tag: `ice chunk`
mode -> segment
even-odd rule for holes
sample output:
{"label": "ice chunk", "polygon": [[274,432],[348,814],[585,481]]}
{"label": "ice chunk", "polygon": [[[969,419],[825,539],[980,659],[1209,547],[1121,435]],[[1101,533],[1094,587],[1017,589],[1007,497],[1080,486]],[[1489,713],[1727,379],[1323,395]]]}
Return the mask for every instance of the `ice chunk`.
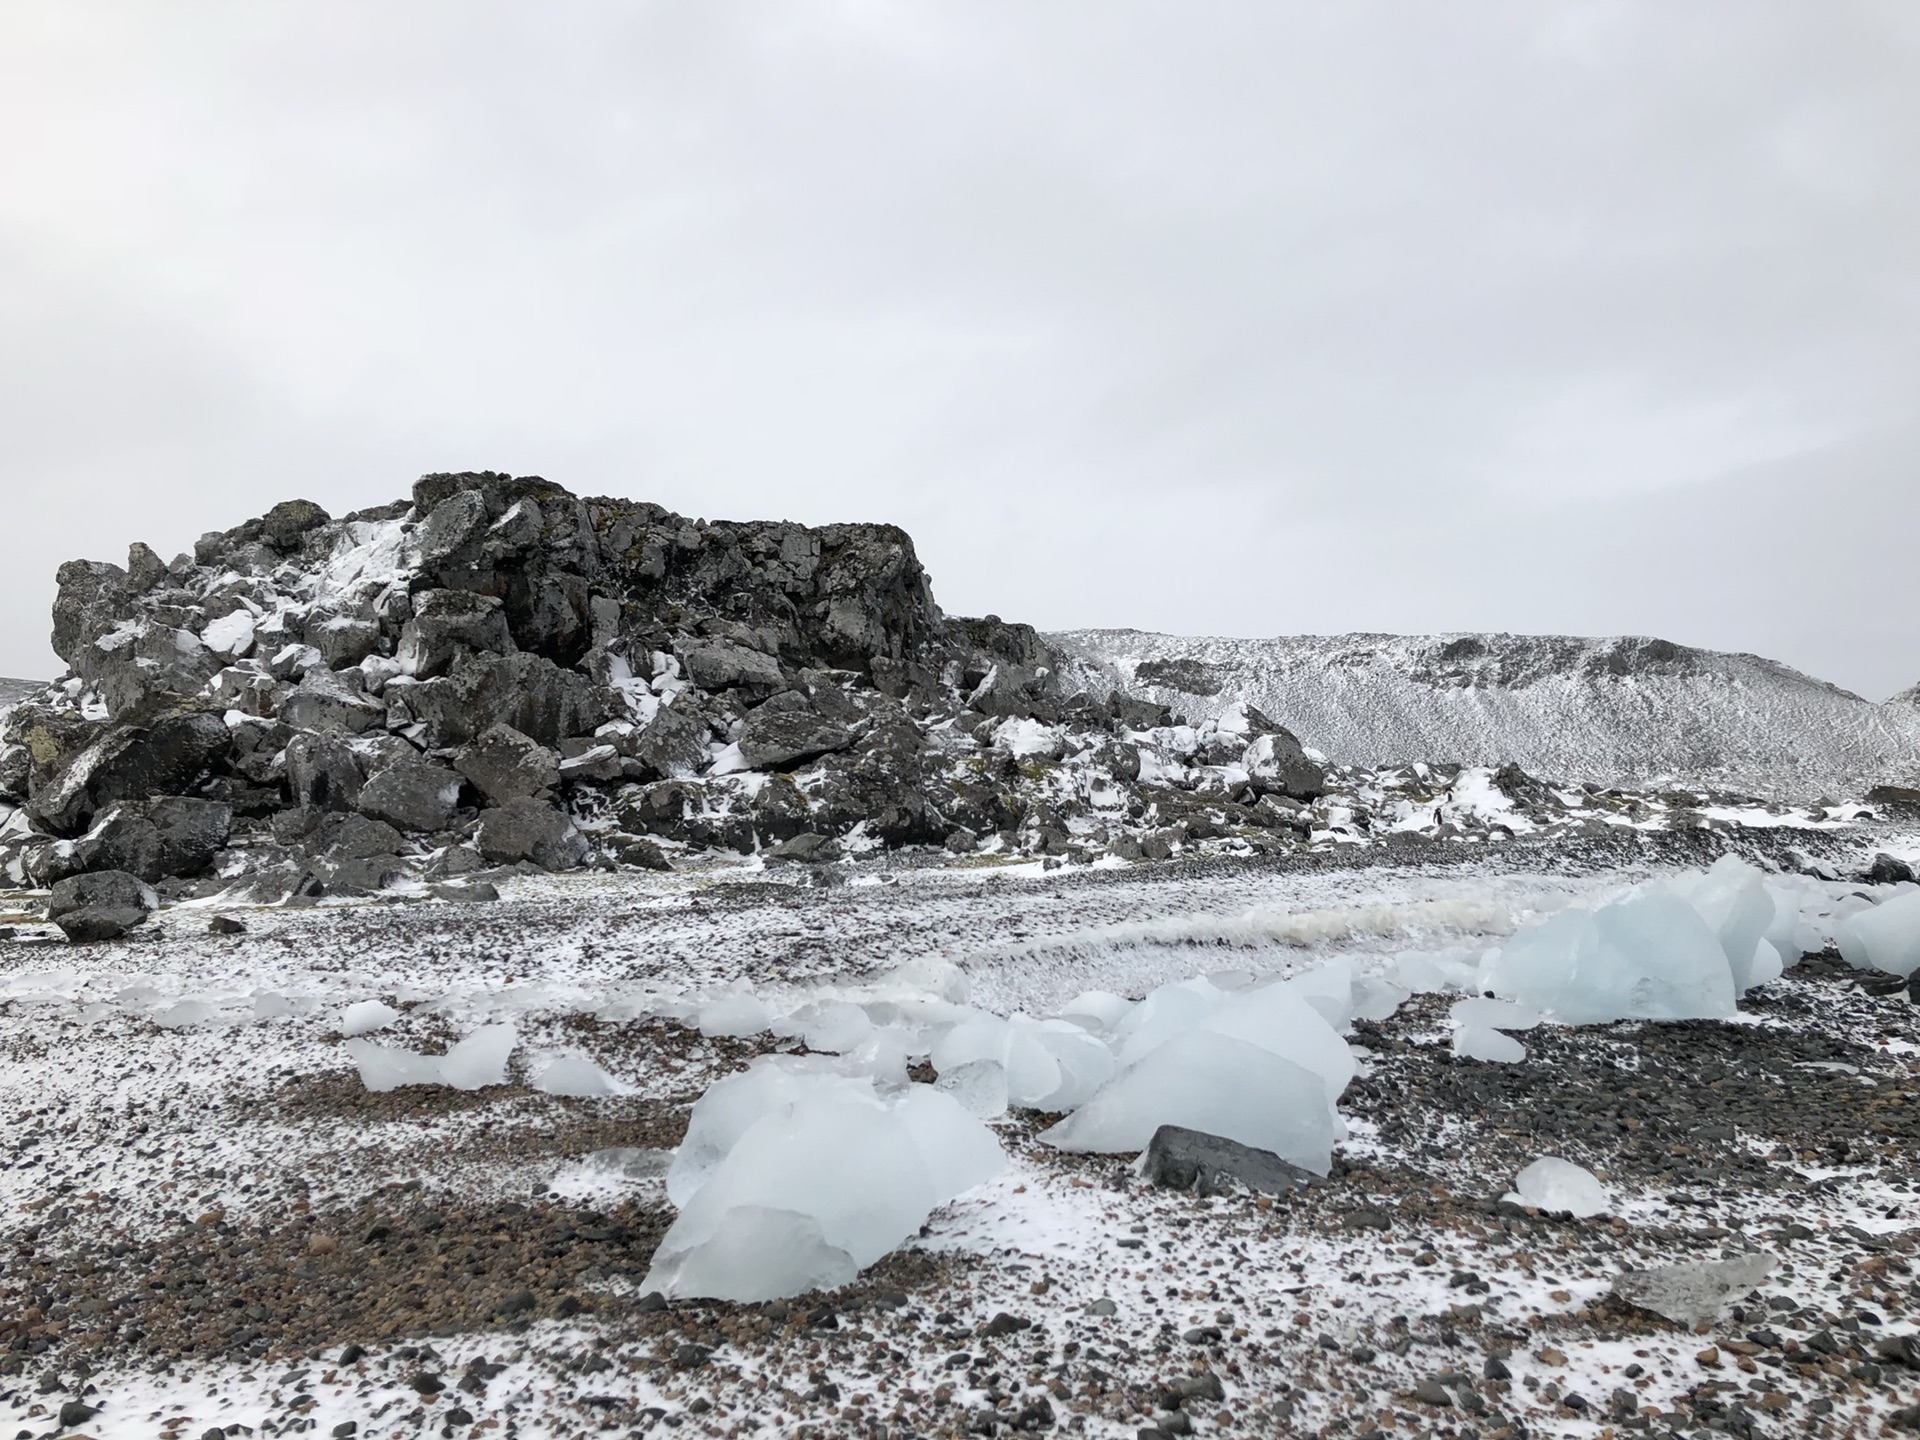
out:
{"label": "ice chunk", "polygon": [[517,1032],[511,1023],[482,1026],[450,1049],[439,1061],[440,1080],[451,1087],[469,1091],[506,1083],[510,1055],[517,1042]]}
{"label": "ice chunk", "polygon": [[1763,1252],[1751,1252],[1721,1261],[1675,1265],[1622,1273],[1612,1281],[1611,1293],[1633,1305],[1690,1327],[1714,1321],[1723,1304],[1746,1297],[1761,1285],[1776,1266],[1775,1258]]}
{"label": "ice chunk", "polygon": [[1736,1014],[1734,978],[1719,938],[1690,904],[1669,892],[1636,890],[1594,911],[1568,910],[1514,936],[1486,967],[1486,978],[1496,995],[1536,1007],[1569,1024],[1601,1023],[1626,1018],[1660,1019],[1719,1018]]}
{"label": "ice chunk", "polygon": [[1727,958],[1737,992],[1743,992],[1757,982],[1753,976],[1756,949],[1775,921],[1775,901],[1767,889],[1761,871],[1734,855],[1723,856],[1703,875],[1676,882],[1676,890],[1684,895],[1716,934]]}
{"label": "ice chunk", "polygon": [[378,1000],[363,1000],[348,1006],[342,1014],[339,1023],[340,1034],[347,1037],[359,1036],[387,1027],[400,1018],[400,1012]]}
{"label": "ice chunk", "polygon": [[856,1090],[843,1076],[788,1074],[796,1097],[789,1104],[759,1116],[738,1138],[691,1196],[661,1242],[641,1289],[673,1295],[759,1301],[844,1283],[918,1230],[933,1207],[992,1177],[1005,1162],[997,1140],[949,1096],[916,1084],[890,1102],[873,1095],[869,1081]]}
{"label": "ice chunk", "polygon": [[1132,1002],[1110,991],[1084,991],[1063,1006],[1059,1013],[1060,1018],[1068,1020],[1096,1033],[1110,1033],[1131,1009]]}
{"label": "ice chunk", "polygon": [[1472,993],[1478,990],[1480,955],[1460,946],[1436,952],[1401,951],[1395,958],[1396,977],[1402,985],[1415,992],[1432,993],[1453,989]]}
{"label": "ice chunk", "polygon": [[998,1119],[1009,1109],[1005,1068],[995,1059],[977,1059],[964,1062],[939,1073],[935,1088],[950,1095],[969,1113],[982,1120]]}
{"label": "ice chunk", "polygon": [[1527,1059],[1527,1051],[1521,1043],[1491,1028],[1468,1024],[1455,1029],[1451,1043],[1452,1053],[1458,1057],[1492,1063],[1519,1063]]}
{"label": "ice chunk", "polygon": [[593,1061],[585,1057],[568,1055],[558,1057],[545,1067],[533,1082],[533,1088],[546,1093],[570,1097],[591,1097],[621,1094],[626,1088]]}
{"label": "ice chunk", "polygon": [[856,1049],[873,1037],[874,1025],[867,1012],[858,1005],[842,1001],[806,1007],[793,1018],[801,1024],[801,1034],[808,1048],[821,1053],[845,1053]]}
{"label": "ice chunk", "polygon": [[747,1036],[762,1033],[770,1027],[774,1018],[769,1006],[750,994],[741,993],[723,997],[702,1007],[698,1013],[698,1026],[702,1034],[710,1038]]}
{"label": "ice chunk", "polygon": [[1538,1025],[1543,1018],[1537,1010],[1508,1001],[1479,997],[1471,997],[1457,1002],[1449,1009],[1450,1020],[1455,1026],[1510,1031],[1531,1029]]}
{"label": "ice chunk", "polygon": [[1196,978],[1157,987],[1130,1010],[1113,1029],[1113,1043],[1124,1064],[1136,1058],[1180,1031],[1201,1022],[1227,995],[1204,979]]}
{"label": "ice chunk", "polygon": [[1059,1079],[1054,1089],[1024,1103],[1047,1112],[1069,1111],[1084,1103],[1114,1075],[1118,1065],[1110,1049],[1101,1040],[1064,1020],[1033,1021],[1018,1016],[1014,1023],[1016,1044],[1025,1039],[1041,1046],[1053,1059]]}
{"label": "ice chunk", "polygon": [[786,1110],[803,1095],[843,1090],[853,1095],[870,1094],[869,1080],[832,1073],[820,1062],[801,1057],[765,1056],[755,1059],[746,1071],[726,1076],[712,1084],[691,1109],[686,1133],[667,1179],[669,1199],[684,1208],[747,1130],[765,1116]]}
{"label": "ice chunk", "polygon": [[1218,1135],[1275,1154],[1318,1175],[1329,1171],[1332,1145],[1341,1137],[1321,1076],[1250,1041],[1199,1030],[1188,1030],[1155,1047],[1101,1088],[1088,1103],[1042,1134],[1043,1141],[1065,1151],[1130,1154],[1144,1149],[1160,1125],[1170,1124]]}
{"label": "ice chunk", "polygon": [[362,1039],[348,1039],[344,1048],[356,1063],[362,1083],[369,1092],[389,1092],[403,1086],[441,1083],[440,1063],[444,1057],[428,1056]]}
{"label": "ice chunk", "polygon": [[1338,1035],[1350,1034],[1354,1012],[1354,977],[1351,963],[1344,961],[1336,961],[1302,973],[1283,982],[1287,988],[1304,1000],[1321,1014]]}
{"label": "ice chunk", "polygon": [[[1355,1075],[1356,1063],[1352,1051],[1310,993],[1303,995],[1292,980],[1242,992],[1220,1005],[1202,1020],[1197,1029],[1253,1044],[1314,1073],[1321,1079],[1329,1114],[1335,1116],[1336,1139],[1345,1135],[1333,1106]],[[1130,1048],[1122,1060],[1135,1059]]]}
{"label": "ice chunk", "polygon": [[1785,964],[1780,952],[1770,940],[1762,939],[1756,946],[1753,960],[1748,976],[1749,988],[1779,979],[1784,972]]}
{"label": "ice chunk", "polygon": [[181,1000],[154,1017],[154,1024],[166,1029],[177,1029],[210,1023],[216,1018],[217,1013],[214,1006],[204,1001],[192,1000]]}
{"label": "ice chunk", "polygon": [[1837,928],[1835,939],[1843,957],[1855,968],[1878,970],[1905,977],[1920,968],[1920,891],[1903,894],[1848,916]]}
{"label": "ice chunk", "polygon": [[973,1012],[934,1041],[930,1057],[935,1071],[940,1073],[977,1060],[993,1060],[1005,1070],[1009,1102],[1022,1107],[1065,1108],[1055,1099],[1068,1085],[1068,1077],[1055,1050],[1066,1050],[1071,1043],[1105,1047],[1079,1029],[1059,1021],[1053,1040],[1042,1026],[1024,1016],[1008,1020],[981,1012]]}
{"label": "ice chunk", "polygon": [[1610,1209],[1611,1199],[1603,1185],[1590,1171],[1558,1157],[1548,1156],[1539,1158],[1520,1171],[1515,1180],[1515,1192],[1502,1198],[1547,1211],[1572,1213],[1576,1218],[1586,1218]]}
{"label": "ice chunk", "polygon": [[1355,981],[1353,991],[1354,1019],[1378,1022],[1391,1018],[1410,997],[1409,989],[1377,977],[1361,977]]}

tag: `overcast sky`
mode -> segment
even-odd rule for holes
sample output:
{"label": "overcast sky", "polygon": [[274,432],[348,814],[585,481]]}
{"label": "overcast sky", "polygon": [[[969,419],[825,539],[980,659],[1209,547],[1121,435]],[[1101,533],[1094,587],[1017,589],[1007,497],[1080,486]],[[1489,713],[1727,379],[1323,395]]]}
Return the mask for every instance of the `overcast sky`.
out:
{"label": "overcast sky", "polygon": [[913,532],[944,608],[1036,622],[1250,635],[1359,629],[1638,632],[1775,656],[1876,699],[1920,679],[1920,12],[1910,0],[1307,3],[1091,0],[594,3],[137,3],[7,0],[0,21],[0,305],[0,673],[51,675],[47,612],[57,562],[148,542],[167,555],[297,494],[338,512],[399,497],[423,470],[499,468],[709,517],[891,520]]}

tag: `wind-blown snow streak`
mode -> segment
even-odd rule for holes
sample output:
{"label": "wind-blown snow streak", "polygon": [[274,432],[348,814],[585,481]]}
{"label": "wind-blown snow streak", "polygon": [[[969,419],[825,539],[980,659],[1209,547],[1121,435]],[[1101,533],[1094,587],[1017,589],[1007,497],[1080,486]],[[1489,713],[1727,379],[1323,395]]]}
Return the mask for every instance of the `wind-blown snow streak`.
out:
{"label": "wind-blown snow streak", "polygon": [[1892,702],[1876,704],[1762,657],[1692,649],[1649,638],[1488,635],[1395,636],[1364,634],[1248,639],[1170,636],[1130,630],[1083,630],[1047,636],[1062,656],[1066,688],[1102,693],[1118,688],[1172,707],[1194,719],[1217,714],[1238,697],[1254,704],[1336,762],[1373,765],[1425,761],[1496,765],[1511,760],[1538,774],[1565,779],[1641,784],[1666,777],[1700,781],[1778,797],[1851,792],[1877,782],[1912,783],[1920,774],[1920,706]]}

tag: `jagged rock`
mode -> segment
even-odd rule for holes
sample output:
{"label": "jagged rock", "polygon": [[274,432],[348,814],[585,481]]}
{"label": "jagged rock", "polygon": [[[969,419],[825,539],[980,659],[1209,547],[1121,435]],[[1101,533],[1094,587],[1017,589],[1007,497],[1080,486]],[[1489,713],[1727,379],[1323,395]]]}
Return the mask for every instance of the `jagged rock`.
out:
{"label": "jagged rock", "polygon": [[656,842],[648,839],[637,837],[622,842],[616,849],[616,857],[620,864],[636,868],[657,871],[671,871],[671,864]]}
{"label": "jagged rock", "polygon": [[161,715],[145,726],[114,726],[93,742],[30,802],[29,811],[54,834],[73,836],[85,832],[98,812],[118,801],[186,793],[202,780],[215,760],[225,754],[230,744],[229,730],[220,716],[201,711]]}
{"label": "jagged rock", "polygon": [[1289,731],[1278,730],[1274,733],[1260,736],[1246,747],[1241,764],[1249,774],[1251,787],[1256,795],[1277,794],[1300,800],[1316,799],[1326,791],[1325,769],[1307,757],[1301,744]]}
{"label": "jagged rock", "polygon": [[630,763],[629,777],[647,781],[690,777],[710,761],[706,720],[691,696],[683,695],[672,704],[662,706],[648,724],[625,739],[621,747]]}
{"label": "jagged rock", "polygon": [[134,875],[119,871],[102,871],[65,878],[52,887],[48,907],[48,919],[60,927],[70,941],[78,943],[117,938],[145,921],[159,906],[159,897],[152,887]]}
{"label": "jagged rock", "polygon": [[814,833],[804,833],[782,842],[763,851],[763,858],[771,862],[791,862],[807,864],[824,864],[839,859],[843,848],[835,841],[825,836]]}
{"label": "jagged rock", "polygon": [[482,856],[497,863],[530,860],[546,869],[564,869],[578,863],[586,853],[587,844],[567,815],[553,807],[533,799],[518,799],[483,813],[474,840]]}
{"label": "jagged rock", "polygon": [[693,646],[682,657],[688,678],[697,688],[711,693],[738,689],[754,697],[769,696],[784,689],[786,682],[778,661],[771,656],[727,641]]}
{"label": "jagged rock", "polygon": [[313,502],[301,498],[277,503],[260,519],[262,539],[281,551],[289,551],[297,548],[308,533],[330,521],[329,513]]}
{"label": "jagged rock", "polygon": [[786,841],[813,828],[813,815],[807,799],[791,779],[783,774],[768,777],[751,799],[749,811],[754,831],[763,845]]}
{"label": "jagged rock", "polygon": [[406,847],[401,833],[387,822],[356,813],[326,817],[307,837],[309,852],[318,849],[324,858],[334,861],[362,860],[396,856]]}
{"label": "jagged rock", "polygon": [[611,742],[579,738],[563,741],[558,771],[562,780],[595,783],[610,783],[622,779],[625,774],[624,762],[617,747]]}
{"label": "jagged rock", "polygon": [[504,805],[513,800],[534,796],[557,785],[560,777],[560,755],[508,725],[495,724],[454,756],[454,768],[477,788],[491,805]]}
{"label": "jagged rock", "polygon": [[278,718],[296,729],[335,733],[360,733],[385,726],[386,708],[352,686],[345,677],[330,670],[322,663],[307,670],[298,685],[281,704]]}
{"label": "jagged rock", "polygon": [[397,657],[407,674],[424,679],[444,674],[462,654],[472,652],[506,653],[516,648],[508,626],[504,605],[497,597],[455,590],[433,589],[413,596],[413,615],[404,625]]}
{"label": "jagged rock", "polygon": [[459,775],[445,767],[420,760],[406,760],[386,765],[367,779],[355,804],[360,813],[386,821],[407,831],[436,832],[445,829],[455,816],[462,781]]}
{"label": "jagged rock", "polygon": [[132,595],[144,595],[170,582],[171,576],[165,561],[144,542],[134,541],[129,548],[126,585],[127,592]]}
{"label": "jagged rock", "polygon": [[329,810],[347,810],[358,804],[366,777],[352,751],[338,735],[303,733],[294,736],[285,747],[285,777],[294,805],[302,809]]}
{"label": "jagged rock", "polygon": [[1920,878],[1913,867],[1893,856],[1883,852],[1877,854],[1864,877],[1867,883],[1875,885],[1887,885],[1903,883],[1913,883]]}
{"label": "jagged rock", "polygon": [[790,691],[774,695],[748,714],[738,741],[743,759],[754,769],[783,769],[825,754],[847,749],[853,744],[853,734],[846,726],[824,715],[809,696]]}
{"label": "jagged rock", "polygon": [[308,626],[308,641],[318,649],[326,666],[337,672],[357,666],[380,648],[381,628],[376,621],[351,616],[337,615],[326,619],[316,626]]}
{"label": "jagged rock", "polygon": [[461,747],[495,724],[506,724],[542,744],[555,749],[565,737],[589,734],[611,717],[611,698],[585,675],[562,668],[543,656],[525,652],[503,656],[464,656],[447,676],[407,688],[407,707],[425,727],[424,744],[433,749]]}
{"label": "jagged rock", "polygon": [[71,665],[81,647],[114,628],[127,600],[127,573],[119,567],[105,562],[76,560],[63,563],[56,572],[57,593],[52,610],[53,627],[50,645],[61,660]]}
{"label": "jagged rock", "polygon": [[74,848],[75,859],[87,871],[123,871],[151,884],[168,877],[197,875],[205,870],[228,842],[234,814],[232,805],[186,797],[163,797],[149,801],[128,801],[115,804],[102,813]]}
{"label": "jagged rock", "polygon": [[224,663],[190,630],[140,617],[123,622],[92,641],[78,645],[70,662],[74,673],[90,683],[103,700],[111,719],[136,719],[158,695],[188,696],[196,694]]}
{"label": "jagged rock", "polygon": [[1310,1174],[1273,1153],[1212,1134],[1173,1125],[1161,1125],[1153,1134],[1144,1157],[1143,1174],[1152,1183],[1170,1188],[1195,1190],[1201,1195],[1221,1193],[1226,1187],[1222,1182],[1231,1179],[1268,1195],[1280,1195],[1312,1183]]}

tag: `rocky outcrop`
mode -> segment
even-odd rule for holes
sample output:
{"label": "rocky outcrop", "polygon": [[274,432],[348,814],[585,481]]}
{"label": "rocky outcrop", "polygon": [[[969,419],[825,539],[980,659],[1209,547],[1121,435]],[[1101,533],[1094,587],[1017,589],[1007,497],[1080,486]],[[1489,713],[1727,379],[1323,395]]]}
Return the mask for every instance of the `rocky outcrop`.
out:
{"label": "rocky outcrop", "polygon": [[60,568],[53,641],[70,674],[8,712],[0,736],[0,799],[22,808],[0,837],[0,868],[39,882],[111,869],[172,894],[239,886],[250,897],[306,901],[409,881],[425,886],[497,866],[663,865],[704,850],[813,862],[905,845],[1078,859],[1165,854],[1202,836],[1243,835],[1264,846],[1291,844],[1304,829],[1294,809],[1322,794],[1325,775],[1283,726],[1245,709],[1188,727],[1167,707],[1125,696],[1065,694],[1054,650],[1027,625],[943,616],[907,534],[890,526],[697,521],[639,501],[579,498],[547,480],[486,472],[422,476],[408,499],[336,519],[307,500],[288,501],[168,562],[137,544],[123,565],[80,560]]}

